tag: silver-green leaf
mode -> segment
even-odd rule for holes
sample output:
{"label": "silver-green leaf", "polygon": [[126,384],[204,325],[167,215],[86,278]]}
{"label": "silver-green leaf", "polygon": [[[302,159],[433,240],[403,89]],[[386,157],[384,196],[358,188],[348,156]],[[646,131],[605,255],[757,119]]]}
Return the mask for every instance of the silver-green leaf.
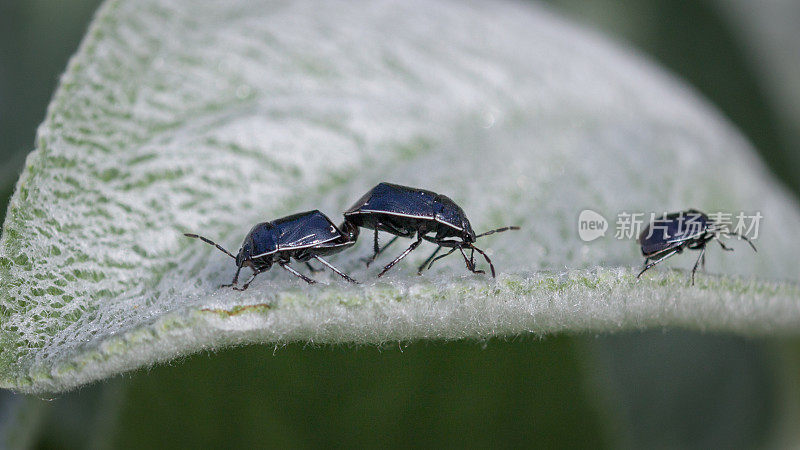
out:
{"label": "silver-green leaf", "polygon": [[[293,2],[112,0],[104,3],[62,79],[12,199],[0,244],[0,386],[26,392],[62,391],[115,374],[206,349],[250,343],[377,343],[421,339],[483,338],[524,333],[667,327],[722,330],[751,334],[797,334],[800,321],[796,231],[800,221],[797,206],[769,176],[742,136],[688,88],[634,55],[533,5],[508,2],[406,1]],[[481,239],[499,271],[498,279],[469,275],[455,256],[418,278],[415,268],[431,249],[422,248],[377,283],[375,266],[366,270],[358,258],[369,255],[371,240],[330,260],[365,284],[352,287],[330,273],[314,274],[322,283],[308,287],[281,270],[261,274],[246,293],[218,288],[233,276],[232,260],[211,247],[182,236],[182,232],[201,232],[234,251],[253,223],[316,208],[334,218],[380,180],[418,186],[447,194],[464,207],[477,231],[514,223],[523,229]],[[691,288],[686,271],[653,270],[637,283],[634,276],[641,260],[634,240],[614,238],[618,214],[689,209],[762,214],[756,254],[739,242],[733,255],[711,249],[706,273]],[[578,239],[577,215],[588,207],[609,220],[607,235],[588,244]],[[695,258],[679,255],[671,264],[690,268]]]}

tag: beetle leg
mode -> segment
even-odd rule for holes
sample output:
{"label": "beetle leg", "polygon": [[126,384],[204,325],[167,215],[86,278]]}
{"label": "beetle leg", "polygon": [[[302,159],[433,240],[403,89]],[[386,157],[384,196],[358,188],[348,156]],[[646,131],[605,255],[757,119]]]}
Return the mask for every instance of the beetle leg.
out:
{"label": "beetle leg", "polygon": [[309,262],[305,262],[306,267],[313,273],[321,272],[325,270],[323,269],[314,268]]}
{"label": "beetle leg", "polygon": [[373,255],[369,258],[367,258],[366,263],[366,267],[369,267],[372,262],[374,261],[381,251],[379,247],[379,228],[380,224],[376,222],[374,232],[374,236]]}
{"label": "beetle leg", "polygon": [[367,267],[375,260],[377,256],[381,253],[388,247],[392,244],[399,238],[398,236],[394,236],[394,237],[374,254],[367,263]]}
{"label": "beetle leg", "polygon": [[302,274],[294,269],[285,262],[280,262],[278,263],[281,267],[310,284],[312,284],[316,283],[316,281]]}
{"label": "beetle leg", "polygon": [[484,258],[490,266],[492,277],[495,278],[495,269],[488,255],[480,249],[476,247],[472,246],[471,247],[471,248],[480,253]]}
{"label": "beetle leg", "polygon": [[383,275],[397,263],[405,257],[412,251],[421,244],[422,240],[422,235],[418,233],[418,237],[416,241],[411,244],[407,249],[391,262],[385,266],[378,276],[379,278]]}
{"label": "beetle leg", "polygon": [[756,248],[750,239],[743,234],[739,233],[732,232],[726,234],[730,236],[735,236],[746,241],[751,247],[754,251],[758,252]]}
{"label": "beetle leg", "polygon": [[419,266],[418,271],[418,275],[421,275],[426,266],[430,263],[432,264],[432,262],[431,262],[436,255],[441,249],[443,247],[439,246],[438,246],[430,256]]}
{"label": "beetle leg", "polygon": [[254,271],[250,279],[240,288],[236,286],[233,286],[233,289],[240,291],[242,291],[246,290],[255,278],[260,272],[254,270]]}
{"label": "beetle leg", "polygon": [[229,284],[225,284],[220,286],[220,288],[224,288],[231,287],[237,284],[238,284],[238,280],[240,272],[242,268],[243,267],[239,266],[231,283]]}
{"label": "beetle leg", "polygon": [[651,268],[669,257],[670,257],[679,252],[679,250],[675,249],[668,253],[664,256],[645,265],[645,266],[640,272],[637,276],[638,280],[643,273]]}
{"label": "beetle leg", "polygon": [[469,259],[466,255],[462,247],[456,247],[461,253],[465,261],[468,270],[474,273],[482,274],[486,272],[482,270],[477,270],[474,264],[474,262]]}
{"label": "beetle leg", "polygon": [[339,270],[329,263],[320,257],[314,254],[313,258],[314,258],[348,281],[355,284],[359,284],[359,282],[353,279],[346,274]]}
{"label": "beetle leg", "polygon": [[378,237],[378,229],[381,224],[377,222],[375,226],[374,239],[374,243],[373,250],[374,252],[372,256],[367,258],[362,258],[363,261],[365,261],[367,268],[376,259],[379,254],[383,252],[386,248],[392,244],[397,240],[399,236],[396,236],[383,246],[383,248],[379,248]]}
{"label": "beetle leg", "polygon": [[700,255],[696,261],[692,271],[691,284],[694,285],[695,275],[696,272],[700,263],[701,259],[704,258],[704,254],[706,249],[704,246],[701,250]]}
{"label": "beetle leg", "polygon": [[440,255],[434,259],[428,264],[427,269],[430,269],[433,264],[434,263],[438,260],[448,256],[454,252],[457,248],[458,247],[453,247],[446,253],[442,255]]}
{"label": "beetle leg", "polygon": [[717,239],[717,241],[724,251],[734,251],[734,249],[725,245],[720,239]]}
{"label": "beetle leg", "polygon": [[464,258],[467,269],[474,272],[474,263],[471,263],[469,259],[461,247],[456,247],[461,253],[463,258]]}

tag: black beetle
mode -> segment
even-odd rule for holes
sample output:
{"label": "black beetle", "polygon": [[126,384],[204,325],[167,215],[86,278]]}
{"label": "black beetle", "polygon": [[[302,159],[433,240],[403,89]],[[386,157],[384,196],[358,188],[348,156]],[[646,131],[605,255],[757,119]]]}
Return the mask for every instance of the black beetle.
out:
{"label": "black beetle", "polygon": [[[418,275],[426,268],[430,268],[435,261],[459,250],[464,258],[468,270],[475,273],[485,273],[476,269],[474,261],[474,251],[478,252],[485,258],[491,269],[492,276],[495,277],[495,269],[489,257],[481,250],[473,245],[477,238],[498,232],[520,229],[515,226],[504,227],[476,235],[471,226],[463,210],[448,197],[426,190],[386,183],[380,183],[363,196],[350,208],[344,212],[345,222],[358,226],[374,230],[374,254],[367,260],[367,266],[384,250],[399,237],[413,238],[416,234],[416,241],[395,259],[384,267],[378,276],[380,277],[421,244],[423,239],[436,244],[437,248],[418,269]],[[381,249],[378,244],[378,230],[394,234],[396,236]],[[434,258],[442,247],[450,248],[449,252]],[[464,251],[465,248],[471,250],[469,259]]]}
{"label": "black beetle", "polygon": [[[206,238],[195,234],[185,233],[186,237],[197,238],[216,247],[236,260],[237,270],[232,283],[221,287],[232,287],[241,291],[245,290],[259,273],[269,270],[274,263],[310,284],[315,283],[313,279],[307,277],[289,266],[290,259],[305,262],[311,271],[315,271],[307,262],[313,258],[323,264],[348,281],[354,283],[358,282],[319,257],[339,252],[353,245],[358,237],[359,231],[357,227],[346,222],[338,229],[327,216],[317,210],[287,216],[273,221],[256,224],[247,235],[236,257],[221,246]],[[237,287],[240,270],[247,265],[254,272],[251,278],[241,288]]]}
{"label": "black beetle", "polygon": [[715,239],[725,251],[734,251],[726,245],[718,238],[722,235],[728,236],[733,235],[745,240],[757,252],[756,248],[747,236],[737,233],[733,233],[711,220],[706,214],[694,209],[690,210],[666,214],[649,225],[643,230],[638,239],[642,253],[645,258],[644,267],[638,275],[637,279],[645,272],[657,264],[674,255],[681,252],[686,248],[694,250],[700,249],[700,253],[692,270],[691,282],[694,286],[695,274],[700,264],[704,264],[704,256],[707,242]]}

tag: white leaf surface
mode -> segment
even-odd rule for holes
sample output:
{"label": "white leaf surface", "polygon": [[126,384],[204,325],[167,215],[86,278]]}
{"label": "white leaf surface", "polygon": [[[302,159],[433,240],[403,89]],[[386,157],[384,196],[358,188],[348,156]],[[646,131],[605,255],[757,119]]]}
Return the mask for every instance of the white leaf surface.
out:
{"label": "white leaf surface", "polygon": [[[97,379],[204,349],[258,342],[377,343],[394,340],[479,338],[526,333],[668,327],[734,331],[749,334],[796,334],[800,320],[796,233],[800,219],[796,204],[770,179],[744,139],[686,87],[639,58],[532,5],[507,2],[375,2],[119,1],[103,5],[58,88],[10,205],[0,248],[0,384],[24,392],[63,391]],[[317,208],[338,222],[342,211],[380,180],[421,187],[449,195],[465,209],[477,231],[514,223],[523,229],[482,239],[499,272],[498,279],[469,275],[455,255],[419,278],[414,269],[432,249],[424,246],[377,283],[377,268],[364,269],[359,258],[370,254],[369,232],[357,247],[329,259],[365,284],[351,287],[330,273],[314,274],[322,283],[308,287],[280,269],[261,274],[246,293],[220,288],[235,272],[230,258],[180,233],[199,232],[234,250],[254,223]],[[736,241],[733,255],[710,248],[707,273],[691,288],[685,271],[654,270],[635,283],[641,258],[634,240],[613,238],[618,213],[689,209],[763,214],[756,254]],[[607,236],[586,244],[577,237],[577,217],[587,207],[610,220]],[[695,258],[683,254],[669,263],[690,268]]]}

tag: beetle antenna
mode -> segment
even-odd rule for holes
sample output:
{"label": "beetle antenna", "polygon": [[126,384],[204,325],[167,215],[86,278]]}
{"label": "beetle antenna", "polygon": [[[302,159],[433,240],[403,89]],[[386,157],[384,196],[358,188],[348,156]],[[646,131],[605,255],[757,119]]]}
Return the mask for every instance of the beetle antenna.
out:
{"label": "beetle antenna", "polygon": [[496,229],[485,232],[476,236],[476,239],[480,237],[490,235],[496,233],[512,230],[518,230],[521,228],[518,226],[508,226]]}
{"label": "beetle antenna", "polygon": [[196,238],[201,240],[206,243],[214,246],[221,251],[236,260],[236,257],[227,250],[218,244],[205,237],[195,234],[188,233],[184,233],[184,236],[192,238]]}

